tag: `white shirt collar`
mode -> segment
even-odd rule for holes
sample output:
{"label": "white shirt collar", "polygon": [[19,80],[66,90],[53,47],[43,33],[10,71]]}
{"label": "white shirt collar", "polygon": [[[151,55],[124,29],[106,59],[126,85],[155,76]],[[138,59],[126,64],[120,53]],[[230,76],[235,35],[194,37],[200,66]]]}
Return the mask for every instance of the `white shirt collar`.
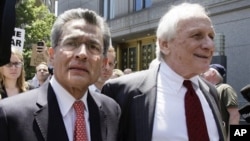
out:
{"label": "white shirt collar", "polygon": [[95,84],[93,84],[89,86],[89,89],[91,93],[101,93],[101,91],[97,88]]}
{"label": "white shirt collar", "polygon": [[[167,65],[165,61],[161,60],[161,68],[160,66],[159,74],[163,77],[167,78],[168,81],[166,81],[167,85],[173,86],[177,86],[175,87],[178,91],[183,86],[183,82],[185,79],[174,71]],[[198,78],[198,76],[195,76],[191,78],[188,80],[192,81],[192,83],[195,89],[197,89],[199,85]]]}
{"label": "white shirt collar", "polygon": [[[53,75],[50,81],[50,83],[55,93],[59,106],[61,113],[63,117],[66,116],[66,115],[70,110],[71,109],[73,104],[76,100],[66,89],[62,87],[60,83],[56,80],[54,76]],[[87,96],[88,92],[86,91],[84,95],[81,99],[83,102],[85,106],[85,110],[88,111],[87,98]]]}

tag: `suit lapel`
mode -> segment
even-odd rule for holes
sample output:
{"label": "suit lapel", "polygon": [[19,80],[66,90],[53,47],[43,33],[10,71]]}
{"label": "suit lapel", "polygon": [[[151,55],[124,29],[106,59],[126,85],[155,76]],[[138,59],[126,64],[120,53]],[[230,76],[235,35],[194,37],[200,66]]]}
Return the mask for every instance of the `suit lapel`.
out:
{"label": "suit lapel", "polygon": [[101,105],[99,101],[95,98],[95,101],[94,99],[94,95],[91,95],[89,91],[88,94],[87,101],[88,105],[89,115],[90,126],[91,140],[96,141],[100,141],[104,140],[105,141],[107,137],[106,132],[107,134],[107,124],[106,117],[104,112],[101,108]]}
{"label": "suit lapel", "polygon": [[38,137],[39,138],[43,138],[43,140],[46,140],[47,138],[48,117],[48,113],[47,96],[47,90],[48,84],[44,84],[46,85],[41,86],[38,91],[39,91],[37,102],[38,109],[34,114],[34,116],[36,124],[34,124],[34,129]]}
{"label": "suit lapel", "polygon": [[[132,105],[132,109],[134,109],[134,113],[135,117],[134,122],[135,126],[136,140],[151,141],[152,139],[153,126],[155,110],[156,101],[157,89],[157,76],[160,66],[148,71],[147,74],[153,74],[151,75],[145,75],[145,79],[140,85],[138,90],[138,94],[134,96]],[[223,127],[221,118],[218,107],[215,105],[217,105],[215,101],[209,92],[209,88],[203,81],[199,81],[199,83],[201,87],[202,92],[204,93],[207,100],[215,116],[215,118],[219,132],[220,137],[220,141],[224,141],[225,137],[225,133]]]}
{"label": "suit lapel", "polygon": [[68,141],[68,137],[67,134],[62,117],[55,94],[50,84],[48,83],[41,88],[41,93],[40,93],[38,98],[37,105],[39,105],[40,109],[35,113],[35,119],[42,136],[43,136],[44,140],[51,141]]}
{"label": "suit lapel", "polygon": [[211,94],[212,93],[214,93],[210,91],[210,89],[206,83],[205,85],[205,82],[201,80],[199,80],[200,87],[202,92],[203,92],[205,97],[208,102],[209,105],[212,110],[217,126],[219,132],[220,140],[221,141],[222,141],[226,138],[225,135],[225,131],[223,126],[223,122],[221,116],[220,111],[214,98]]}
{"label": "suit lapel", "polygon": [[[133,99],[132,108],[134,111],[133,115],[134,113],[135,118],[133,124],[134,122],[135,126],[136,140],[151,141],[152,137],[153,125],[155,108],[156,100],[156,89],[157,77],[158,67],[156,67],[156,68],[148,70],[145,75],[145,78],[139,87],[138,92],[138,93]],[[148,74],[153,74],[151,75],[146,75]]]}

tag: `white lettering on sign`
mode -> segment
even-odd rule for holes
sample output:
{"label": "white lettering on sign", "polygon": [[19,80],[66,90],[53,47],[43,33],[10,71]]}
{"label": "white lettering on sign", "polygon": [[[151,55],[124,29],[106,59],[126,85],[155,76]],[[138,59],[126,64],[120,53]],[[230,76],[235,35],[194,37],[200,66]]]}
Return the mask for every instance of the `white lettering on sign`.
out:
{"label": "white lettering on sign", "polygon": [[236,129],[234,135],[235,136],[242,136],[247,133],[247,130],[245,129]]}

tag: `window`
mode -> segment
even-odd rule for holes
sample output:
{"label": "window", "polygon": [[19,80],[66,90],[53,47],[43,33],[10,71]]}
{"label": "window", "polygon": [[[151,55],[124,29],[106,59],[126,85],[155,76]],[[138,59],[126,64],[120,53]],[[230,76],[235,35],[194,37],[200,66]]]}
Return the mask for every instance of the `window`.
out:
{"label": "window", "polygon": [[152,4],[151,0],[144,0],[145,2],[145,8],[147,8],[151,6]]}
{"label": "window", "polygon": [[156,57],[155,50],[156,46],[155,48],[155,44],[151,43],[143,45],[140,47],[142,48],[141,51],[141,56],[140,54],[141,58],[140,57],[141,61],[141,64],[140,69],[143,70],[148,69],[149,67],[150,62]]}
{"label": "window", "polygon": [[103,0],[102,3],[103,1],[102,6],[102,16],[106,19],[108,19],[108,0]]}
{"label": "window", "polygon": [[224,56],[225,54],[225,35],[222,33],[216,33],[216,35],[214,39],[215,45],[215,49],[216,47],[214,54],[214,56]]}
{"label": "window", "polygon": [[115,0],[110,0],[109,10],[110,8],[109,14],[109,18],[112,19],[114,18],[114,12]]}
{"label": "window", "polygon": [[142,9],[150,7],[152,4],[151,0],[134,0],[135,10],[136,11],[142,10]]}
{"label": "window", "polygon": [[122,51],[122,57],[123,59],[121,60],[122,64],[122,70],[127,69],[125,68],[130,68],[134,71],[138,70],[137,69],[136,67],[137,61],[137,51],[136,47],[130,47],[126,48],[123,48]]}
{"label": "window", "polygon": [[105,0],[101,1],[103,3],[101,3],[103,8],[102,11],[102,15],[107,21],[107,19],[111,19],[114,18],[114,1],[116,0]]}

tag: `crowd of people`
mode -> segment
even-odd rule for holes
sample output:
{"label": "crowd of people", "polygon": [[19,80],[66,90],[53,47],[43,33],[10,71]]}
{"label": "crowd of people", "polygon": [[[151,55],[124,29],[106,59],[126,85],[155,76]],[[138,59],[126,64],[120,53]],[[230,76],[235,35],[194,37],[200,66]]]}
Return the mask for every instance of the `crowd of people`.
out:
{"label": "crowd of people", "polygon": [[150,64],[149,69],[141,71],[133,71],[129,67],[122,71],[116,68],[116,53],[112,43],[110,30],[104,19],[94,11],[80,8],[68,10],[58,16],[51,30],[51,38],[52,48],[50,48],[49,59],[54,71],[50,73],[50,68],[46,62],[42,62],[36,66],[36,73],[32,80],[25,81],[24,61],[22,55],[19,51],[12,49],[11,53],[10,62],[0,67],[0,141],[38,141],[42,140],[53,141],[59,140],[64,141],[164,141],[168,140],[185,141],[229,141],[229,125],[239,125],[240,116],[238,109],[237,95],[231,85],[222,82],[227,70],[220,64],[210,64],[215,50],[214,40],[215,34],[213,24],[204,7],[200,4],[184,2],[173,6],[161,17],[156,32],[156,57]]}

